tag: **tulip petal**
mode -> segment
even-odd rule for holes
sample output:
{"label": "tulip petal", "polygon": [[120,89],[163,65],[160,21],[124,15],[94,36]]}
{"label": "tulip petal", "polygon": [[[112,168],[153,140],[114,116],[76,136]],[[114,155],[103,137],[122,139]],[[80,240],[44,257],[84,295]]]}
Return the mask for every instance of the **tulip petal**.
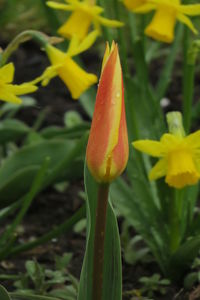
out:
{"label": "tulip petal", "polygon": [[[125,167],[128,156],[128,142],[125,118],[125,114],[123,94],[123,85],[121,69],[117,46],[113,44],[108,57],[109,47],[107,44],[105,58],[106,56],[107,61],[103,68],[99,84],[96,100],[91,129],[88,144],[86,156],[88,166],[94,177],[101,182],[109,182],[119,175]],[[125,145],[121,145],[123,141]]]}

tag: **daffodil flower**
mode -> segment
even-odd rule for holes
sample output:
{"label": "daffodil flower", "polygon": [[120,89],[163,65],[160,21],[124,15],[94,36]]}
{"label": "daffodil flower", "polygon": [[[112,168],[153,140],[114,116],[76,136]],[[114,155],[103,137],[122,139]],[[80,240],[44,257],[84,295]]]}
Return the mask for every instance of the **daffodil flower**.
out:
{"label": "daffodil flower", "polygon": [[174,40],[174,32],[176,21],[180,21],[187,26],[192,30],[194,34],[198,33],[196,29],[188,16],[195,16],[200,15],[200,4],[183,5],[180,0],[124,0],[124,4],[126,5],[128,9],[136,13],[140,13],[144,14],[154,10],[156,11],[152,20],[145,30],[145,34],[155,39],[163,42],[170,43]]}
{"label": "daffodil flower", "polygon": [[21,85],[12,84],[14,78],[14,74],[15,70],[13,63],[9,63],[0,68],[0,100],[11,102],[17,104],[21,104],[22,100],[17,96],[26,94],[31,93],[37,90],[37,88],[32,82],[20,84]]}
{"label": "daffodil flower", "polygon": [[82,93],[88,89],[91,85],[97,82],[97,76],[93,74],[88,73],[81,68],[72,58],[72,57],[81,53],[89,48],[94,42],[97,36],[97,32],[93,31],[80,43],[75,36],[71,41],[69,47],[66,53],[63,52],[50,44],[46,44],[45,50],[50,61],[52,65],[46,69],[42,75],[35,80],[35,83],[41,81],[44,86],[48,84],[51,79],[58,75],[68,88],[71,94],[73,99],[78,99]]}
{"label": "daffodil flower", "polygon": [[168,185],[177,188],[182,188],[188,185],[193,185],[197,183],[200,177],[200,130],[187,136],[177,136],[177,135],[168,133],[163,135],[159,141],[145,140],[141,140],[133,142],[133,146],[138,150],[154,157],[159,157],[159,160],[149,173],[149,180],[155,180],[164,176],[165,176],[165,180]]}
{"label": "daffodil flower", "polygon": [[95,5],[95,0],[85,0],[81,1],[77,0],[64,0],[68,4],[64,4],[52,1],[48,1],[46,4],[52,8],[68,11],[72,11],[72,13],[66,22],[58,29],[58,33],[62,36],[69,38],[76,36],[80,41],[84,39],[88,33],[92,23],[97,31],[98,30],[99,34],[101,31],[101,25],[109,27],[119,27],[123,26],[123,23],[116,20],[110,20],[99,15],[104,11],[102,7]]}

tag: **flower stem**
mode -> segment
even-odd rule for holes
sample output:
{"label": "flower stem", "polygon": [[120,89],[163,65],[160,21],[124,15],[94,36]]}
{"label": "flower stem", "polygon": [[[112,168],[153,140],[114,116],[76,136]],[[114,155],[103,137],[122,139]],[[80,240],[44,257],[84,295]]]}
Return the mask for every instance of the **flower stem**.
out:
{"label": "flower stem", "polygon": [[109,184],[100,184],[99,186],[97,203],[96,216],[95,234],[94,241],[94,247],[93,268],[93,283],[92,296],[92,300],[102,300],[103,277],[103,273],[104,251],[104,242],[105,238],[106,222],[107,209],[109,190]]}
{"label": "flower stem", "polygon": [[49,43],[56,43],[61,41],[61,39],[60,38],[52,37],[54,38],[49,37],[43,33],[39,31],[33,30],[28,30],[24,31],[18,35],[11,41],[7,47],[3,52],[1,56],[0,66],[4,65],[8,60],[12,53],[18,48],[20,44],[25,42],[31,39],[35,40],[40,46],[45,47],[46,44]]}

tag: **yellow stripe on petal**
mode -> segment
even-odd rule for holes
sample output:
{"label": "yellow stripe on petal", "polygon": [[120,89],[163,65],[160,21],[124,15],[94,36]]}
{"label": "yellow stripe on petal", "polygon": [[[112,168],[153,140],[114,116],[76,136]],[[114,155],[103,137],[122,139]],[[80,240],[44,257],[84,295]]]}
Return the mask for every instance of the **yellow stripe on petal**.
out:
{"label": "yellow stripe on petal", "polygon": [[188,17],[183,14],[179,13],[177,15],[177,19],[181,22],[185,24],[187,26],[192,30],[194,34],[198,34],[198,32]]}
{"label": "yellow stripe on petal", "polygon": [[149,179],[151,180],[155,180],[160,178],[166,175],[167,169],[167,162],[165,158],[161,159],[160,159],[151,170],[149,174]]}
{"label": "yellow stripe on petal", "polygon": [[193,5],[180,5],[179,12],[183,14],[190,15],[188,16],[193,16],[200,15],[200,4],[195,4]]}
{"label": "yellow stripe on petal", "polygon": [[0,68],[0,81],[4,82],[5,83],[9,83],[13,81],[14,75],[15,70],[14,65],[13,63],[9,63]]}
{"label": "yellow stripe on petal", "polygon": [[140,151],[145,153],[154,157],[162,157],[165,151],[165,150],[161,142],[149,140],[140,140],[132,143],[133,147]]}

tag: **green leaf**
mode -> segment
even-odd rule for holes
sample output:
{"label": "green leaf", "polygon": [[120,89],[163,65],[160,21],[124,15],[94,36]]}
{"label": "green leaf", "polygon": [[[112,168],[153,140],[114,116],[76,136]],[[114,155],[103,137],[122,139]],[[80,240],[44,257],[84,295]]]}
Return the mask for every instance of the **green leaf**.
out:
{"label": "green leaf", "polygon": [[30,131],[30,128],[22,122],[14,119],[8,119],[4,121],[1,121],[0,124],[0,144],[2,144],[6,143],[10,141],[15,141],[20,138],[22,137]]}
{"label": "green leaf", "polygon": [[11,297],[12,295],[12,300],[16,300],[14,299],[19,300],[60,300],[60,298],[51,297],[47,296],[36,295],[26,294],[14,293],[10,293]]}
{"label": "green leaf", "polygon": [[[120,245],[118,228],[116,218],[112,207],[110,201],[108,205],[107,216],[105,243],[104,263],[103,284],[103,300],[122,300],[122,288],[121,265]],[[92,300],[92,284],[93,278],[92,274],[93,270],[93,251],[95,224],[96,210],[97,200],[98,184],[94,180],[85,166],[85,186],[87,194],[87,243],[85,255],[81,275],[78,300]]]}
{"label": "green leaf", "polygon": [[69,111],[67,111],[64,115],[64,122],[66,127],[68,128],[72,128],[77,125],[80,125],[83,121],[81,115],[77,112],[73,110]]}
{"label": "green leaf", "polygon": [[1,285],[0,286],[0,299],[3,300],[11,300],[11,299],[8,294],[5,288]]}
{"label": "green leaf", "polygon": [[169,272],[169,276],[174,280],[178,281],[183,277],[184,271],[185,273],[187,269],[189,269],[193,261],[197,256],[199,252],[200,248],[200,236],[196,236],[196,237],[189,238],[185,243],[181,245],[171,258],[169,265],[170,265]]}
{"label": "green leaf", "polygon": [[[25,146],[10,157],[5,160],[0,170],[0,207],[2,208],[10,204],[15,201],[27,191],[31,184],[33,179],[40,167],[46,157],[50,157],[50,163],[48,169],[47,177],[51,175],[53,170],[61,163],[64,158],[72,152],[75,142],[67,140],[58,140],[54,141],[45,141],[35,144],[29,146]],[[71,178],[71,176],[76,175],[80,176],[80,169],[84,165],[80,161],[76,161],[74,166],[74,170],[72,167],[71,169],[67,168],[63,171],[59,173],[59,177],[62,179],[67,177]],[[72,164],[74,159],[71,159],[68,163]],[[84,148],[79,150],[84,150]],[[76,174],[73,172],[76,171]]]}

